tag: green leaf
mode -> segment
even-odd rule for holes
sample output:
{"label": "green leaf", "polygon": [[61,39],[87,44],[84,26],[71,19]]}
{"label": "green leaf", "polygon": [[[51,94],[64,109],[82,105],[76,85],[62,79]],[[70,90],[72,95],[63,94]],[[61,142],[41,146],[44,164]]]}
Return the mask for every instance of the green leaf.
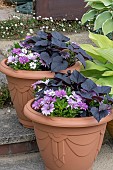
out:
{"label": "green leaf", "polygon": [[101,75],[104,76],[113,76],[113,71],[106,71]]}
{"label": "green leaf", "polygon": [[86,62],[86,66],[85,70],[91,70],[104,71],[109,69],[105,67],[103,63],[103,65],[101,64],[99,65],[98,63],[98,65],[95,63],[88,60]]}
{"label": "green leaf", "polygon": [[105,66],[106,67],[111,70],[113,70],[113,64],[109,63],[106,63]]}
{"label": "green leaf", "polygon": [[107,11],[106,11],[102,13],[97,16],[94,24],[94,30],[99,30],[97,29],[102,28],[103,23],[108,19],[110,19],[112,16],[111,12]]}
{"label": "green leaf", "polygon": [[92,70],[81,70],[80,72],[85,76],[91,79],[93,78],[94,79],[98,79],[103,76],[101,75],[105,72],[104,71]]}
{"label": "green leaf", "polygon": [[107,8],[106,7],[103,3],[99,2],[92,2],[94,3],[90,4],[91,7],[95,9],[100,10]]}
{"label": "green leaf", "polygon": [[80,45],[82,49],[84,49],[91,57],[92,55],[92,58],[102,63],[106,63],[108,61],[102,57],[102,56],[97,53],[99,52],[96,52],[96,49],[98,48],[91,46],[93,45],[86,44],[82,44]]}
{"label": "green leaf", "polygon": [[109,48],[105,49],[97,49],[98,54],[100,54],[100,55],[111,63],[113,64],[113,48]]}
{"label": "green leaf", "polygon": [[108,35],[106,34],[113,32],[113,19],[109,18],[111,19],[108,19],[104,22],[102,26],[102,30],[104,34],[104,35]]}
{"label": "green leaf", "polygon": [[84,14],[81,20],[82,21],[82,25],[83,24],[89,20],[93,19],[97,12],[94,10],[90,10],[90,11]]}
{"label": "green leaf", "polygon": [[113,41],[108,38],[107,36],[96,34],[90,32],[89,35],[89,37],[98,47],[103,48],[111,48],[109,47],[113,48]]}

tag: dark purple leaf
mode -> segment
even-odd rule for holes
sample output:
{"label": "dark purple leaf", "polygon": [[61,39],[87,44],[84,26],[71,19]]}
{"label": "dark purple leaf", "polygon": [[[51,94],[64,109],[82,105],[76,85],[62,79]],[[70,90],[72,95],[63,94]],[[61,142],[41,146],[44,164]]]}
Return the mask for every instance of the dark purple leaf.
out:
{"label": "dark purple leaf", "polygon": [[107,110],[99,111],[99,109],[95,107],[92,107],[91,110],[91,112],[95,119],[99,122],[102,118],[106,117],[109,113],[109,111]]}
{"label": "dark purple leaf", "polygon": [[46,49],[47,48],[43,47],[39,46],[41,47],[35,46],[31,49],[34,53],[35,52],[40,53],[46,51]]}
{"label": "dark purple leaf", "polygon": [[45,62],[48,67],[49,65],[52,61],[52,57],[50,57],[50,56],[47,52],[43,52],[40,54],[40,58]]}
{"label": "dark purple leaf", "polygon": [[60,56],[57,56],[53,58],[51,66],[51,71],[54,72],[58,72],[58,71],[67,69],[68,65],[68,62],[65,60]]}
{"label": "dark purple leaf", "polygon": [[70,77],[69,78],[68,74],[57,73],[56,75],[55,73],[55,78],[59,79],[65,82],[65,83],[70,85],[71,84]]}
{"label": "dark purple leaf", "polygon": [[84,58],[79,52],[76,56],[77,59],[83,64],[84,68],[86,67],[86,63]]}
{"label": "dark purple leaf", "polygon": [[92,80],[88,79],[86,79],[85,82],[82,83],[81,86],[83,89],[89,92],[93,90],[93,89],[97,87],[97,86]]}
{"label": "dark purple leaf", "polygon": [[36,46],[47,46],[48,44],[48,40],[40,40],[42,41],[37,41],[35,45]]}
{"label": "dark purple leaf", "polygon": [[91,93],[80,91],[75,92],[82,97],[82,98],[90,100],[92,99],[92,93]]}
{"label": "dark purple leaf", "polygon": [[105,98],[102,96],[93,96],[92,99],[97,101],[100,102]]}
{"label": "dark purple leaf", "polygon": [[106,94],[110,93],[111,89],[111,87],[107,86],[96,86],[98,87],[94,88],[94,92],[96,92],[98,94]]}
{"label": "dark purple leaf", "polygon": [[72,82],[79,84],[85,81],[86,79],[81,73],[76,70],[74,70],[71,75],[70,78]]}
{"label": "dark purple leaf", "polygon": [[99,111],[108,110],[109,106],[108,104],[101,103],[99,107]]}
{"label": "dark purple leaf", "polygon": [[39,37],[42,39],[47,39],[48,34],[46,32],[42,31],[38,31],[37,36],[38,34],[38,38]]}
{"label": "dark purple leaf", "polygon": [[52,36],[56,39],[57,39],[63,42],[66,42],[70,40],[71,39],[67,37],[60,33],[56,31],[54,31],[53,33],[52,31]]}
{"label": "dark purple leaf", "polygon": [[56,46],[62,48],[66,48],[66,46],[65,42],[59,41],[61,40],[55,39],[53,36],[52,41],[51,43]]}

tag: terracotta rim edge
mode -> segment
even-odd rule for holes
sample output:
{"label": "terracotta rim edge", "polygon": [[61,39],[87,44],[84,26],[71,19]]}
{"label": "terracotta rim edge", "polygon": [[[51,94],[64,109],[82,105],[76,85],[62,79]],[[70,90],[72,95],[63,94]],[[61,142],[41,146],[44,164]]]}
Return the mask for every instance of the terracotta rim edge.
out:
{"label": "terracotta rim edge", "polygon": [[[44,79],[45,77],[48,78],[52,78],[54,77],[54,73],[53,73],[50,71],[34,71],[18,70],[14,70],[8,66],[6,64],[7,59],[3,59],[0,63],[0,71],[8,76],[16,77],[24,79],[26,78],[27,79]],[[65,70],[60,71],[63,73],[69,71],[67,70],[72,70],[72,71],[76,69],[76,70],[80,70],[80,64],[78,61],[76,64],[71,67],[70,67]]]}
{"label": "terracotta rim edge", "polygon": [[[34,100],[33,98],[32,100],[31,100],[26,104],[24,108],[24,112],[25,116],[32,120],[34,122],[35,122],[47,125],[59,127],[71,127],[69,128],[76,127],[81,127],[96,126],[106,123],[113,119],[113,110],[111,110],[111,114],[110,114],[106,117],[102,119],[99,123],[96,121],[94,117],[78,118],[65,118],[55,117],[51,118],[53,117],[48,117],[44,116],[41,114],[37,112],[31,108],[31,105]],[[63,119],[63,123],[62,125],[62,121]],[[71,120],[71,125],[70,123]],[[55,124],[54,122],[55,120]]]}

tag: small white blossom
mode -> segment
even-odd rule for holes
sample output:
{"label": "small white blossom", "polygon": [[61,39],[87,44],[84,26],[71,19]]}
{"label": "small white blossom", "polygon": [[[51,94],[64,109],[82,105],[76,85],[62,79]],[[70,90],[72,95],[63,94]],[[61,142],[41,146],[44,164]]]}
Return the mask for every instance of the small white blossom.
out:
{"label": "small white blossom", "polygon": [[46,29],[50,28],[48,27],[50,26],[46,26]]}
{"label": "small white blossom", "polygon": [[1,26],[1,30],[2,29],[5,27]]}
{"label": "small white blossom", "polygon": [[23,34],[23,31],[20,32]]}
{"label": "small white blossom", "polygon": [[21,26],[23,26],[23,23],[20,23]]}
{"label": "small white blossom", "polygon": [[15,24],[15,27],[17,27],[17,24]]}
{"label": "small white blossom", "polygon": [[89,30],[92,28],[88,27]]}
{"label": "small white blossom", "polygon": [[23,47],[22,52],[25,54],[27,54],[27,50],[24,48]]}
{"label": "small white blossom", "polygon": [[52,16],[51,18],[50,16],[50,20],[53,20]]}
{"label": "small white blossom", "polygon": [[52,31],[55,31],[54,27],[53,29],[52,27]]}
{"label": "small white blossom", "polygon": [[8,30],[8,27],[6,27],[6,30]]}
{"label": "small white blossom", "polygon": [[63,33],[64,32],[67,30],[63,29]]}
{"label": "small white blossom", "polygon": [[74,19],[77,21],[78,21],[78,18]]}
{"label": "small white blossom", "polygon": [[77,22],[80,24],[81,24],[81,21]]}
{"label": "small white blossom", "polygon": [[41,16],[37,16],[40,18],[41,18]]}
{"label": "small white blossom", "polygon": [[29,29],[30,33],[33,34],[34,33],[33,29]]}
{"label": "small white blossom", "polygon": [[32,62],[29,64],[31,69],[36,69],[36,63]]}
{"label": "small white blossom", "polygon": [[71,24],[69,24],[69,27],[71,27]]}
{"label": "small white blossom", "polygon": [[35,17],[32,18],[35,19]]}
{"label": "small white blossom", "polygon": [[64,19],[63,17],[63,21],[66,21],[65,17]]}

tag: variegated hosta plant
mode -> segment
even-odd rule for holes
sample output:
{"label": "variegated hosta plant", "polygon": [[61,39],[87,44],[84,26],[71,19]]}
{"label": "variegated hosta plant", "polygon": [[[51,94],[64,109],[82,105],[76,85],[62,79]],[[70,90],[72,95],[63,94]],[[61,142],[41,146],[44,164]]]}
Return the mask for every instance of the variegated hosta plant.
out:
{"label": "variegated hosta plant", "polygon": [[90,22],[88,23],[93,24],[94,30],[94,31],[104,33],[102,34],[106,35],[113,32],[113,0],[85,0],[86,3],[87,1],[87,5],[85,6],[89,6],[91,7],[90,10],[89,10],[83,15],[82,20],[82,24],[87,23],[85,22]]}
{"label": "variegated hosta plant", "polygon": [[107,85],[112,87],[111,92],[112,95],[113,93],[113,41],[106,37],[107,36],[91,33],[89,33],[89,37],[93,42],[97,46],[93,46],[88,44],[82,44],[81,47],[90,55],[91,55],[94,60],[93,61],[86,61],[86,69],[83,69],[81,70],[82,74],[83,74],[96,82],[96,84],[101,85]]}

